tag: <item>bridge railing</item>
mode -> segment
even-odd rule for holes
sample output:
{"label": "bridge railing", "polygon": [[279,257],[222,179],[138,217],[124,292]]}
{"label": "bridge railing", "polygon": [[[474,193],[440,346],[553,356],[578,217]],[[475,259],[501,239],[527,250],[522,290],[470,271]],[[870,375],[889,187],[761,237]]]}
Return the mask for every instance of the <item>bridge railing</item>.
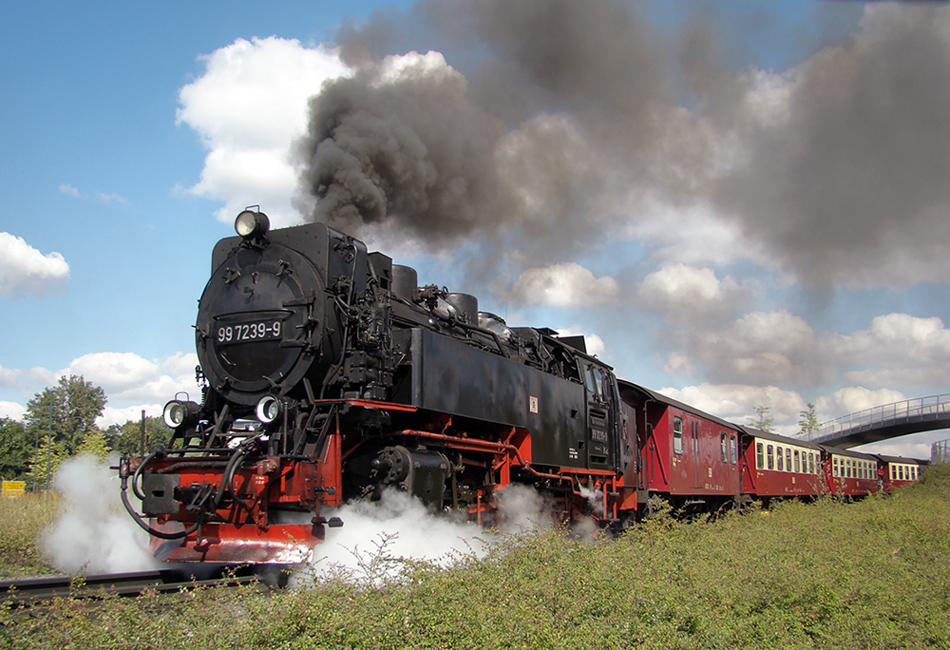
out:
{"label": "bridge railing", "polygon": [[809,441],[820,441],[834,438],[842,433],[874,428],[884,423],[893,424],[924,420],[930,417],[936,418],[950,413],[950,393],[932,396],[920,397],[858,411],[821,424],[815,432],[808,436]]}
{"label": "bridge railing", "polygon": [[950,463],[950,440],[942,440],[931,444],[931,463],[936,463],[943,464]]}

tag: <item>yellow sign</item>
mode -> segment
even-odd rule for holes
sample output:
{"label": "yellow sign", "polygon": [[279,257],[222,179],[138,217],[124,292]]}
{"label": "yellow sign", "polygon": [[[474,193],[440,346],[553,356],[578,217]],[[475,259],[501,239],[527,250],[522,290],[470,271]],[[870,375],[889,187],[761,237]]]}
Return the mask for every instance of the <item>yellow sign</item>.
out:
{"label": "yellow sign", "polygon": [[2,497],[8,497],[23,496],[25,491],[25,481],[10,481],[4,480],[2,483]]}

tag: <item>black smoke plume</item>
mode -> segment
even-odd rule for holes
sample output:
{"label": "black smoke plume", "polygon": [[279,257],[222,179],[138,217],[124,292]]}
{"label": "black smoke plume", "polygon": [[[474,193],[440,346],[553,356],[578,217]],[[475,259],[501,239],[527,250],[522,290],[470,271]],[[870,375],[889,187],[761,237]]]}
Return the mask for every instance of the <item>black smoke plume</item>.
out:
{"label": "black smoke plume", "polygon": [[[946,6],[825,4],[813,19],[834,29],[810,29],[801,53],[782,74],[747,67],[748,56],[783,24],[760,7],[745,19],[703,3],[678,4],[684,17],[670,26],[647,16],[646,5],[612,0],[453,0],[419,3],[405,14],[388,14],[342,31],[339,40],[346,60],[359,70],[353,78],[330,83],[311,102],[310,130],[301,147],[305,162],[301,186],[317,203],[311,216],[354,232],[384,224],[434,245],[448,247],[465,238],[504,238],[527,257],[553,263],[602,238],[630,231],[658,215],[648,207],[659,204],[670,210],[704,205],[723,223],[737,224],[745,240],[788,274],[813,286],[908,284],[927,279],[942,281],[950,270],[950,229],[942,227],[950,207],[950,15]],[[413,50],[443,52],[447,66],[432,53],[395,73],[386,55]],[[664,245],[691,234],[665,233]],[[789,51],[795,37],[783,33]]]}
{"label": "black smoke plume", "polygon": [[412,235],[437,243],[462,236],[478,228],[488,228],[503,221],[511,202],[493,161],[495,145],[504,131],[501,123],[469,101],[466,79],[444,67],[432,70],[421,56],[412,69],[403,70],[396,79],[386,81],[382,63],[365,66],[355,78],[336,80],[311,100],[310,131],[303,148],[309,163],[302,179],[307,189],[318,199],[313,218],[351,232],[388,220],[396,221]]}

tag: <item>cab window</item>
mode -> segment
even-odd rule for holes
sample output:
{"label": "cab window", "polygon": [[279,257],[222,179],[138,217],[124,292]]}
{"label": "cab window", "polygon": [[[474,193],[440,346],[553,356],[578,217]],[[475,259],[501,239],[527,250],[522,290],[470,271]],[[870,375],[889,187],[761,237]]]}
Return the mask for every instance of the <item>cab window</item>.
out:
{"label": "cab window", "polygon": [[586,386],[589,394],[594,399],[603,399],[604,392],[603,389],[603,380],[600,368],[592,366],[588,366],[585,375]]}

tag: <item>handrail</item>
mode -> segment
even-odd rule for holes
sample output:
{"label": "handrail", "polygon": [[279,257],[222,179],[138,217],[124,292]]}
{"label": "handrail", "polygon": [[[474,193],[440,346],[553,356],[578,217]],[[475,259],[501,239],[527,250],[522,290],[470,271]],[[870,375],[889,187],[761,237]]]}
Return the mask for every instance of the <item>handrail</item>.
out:
{"label": "handrail", "polygon": [[862,410],[820,424],[815,432],[809,433],[808,440],[812,441],[836,437],[843,432],[853,432],[873,428],[883,423],[895,424],[912,420],[919,421],[932,417],[936,419],[943,415],[950,415],[950,393],[930,396],[914,398]]}

